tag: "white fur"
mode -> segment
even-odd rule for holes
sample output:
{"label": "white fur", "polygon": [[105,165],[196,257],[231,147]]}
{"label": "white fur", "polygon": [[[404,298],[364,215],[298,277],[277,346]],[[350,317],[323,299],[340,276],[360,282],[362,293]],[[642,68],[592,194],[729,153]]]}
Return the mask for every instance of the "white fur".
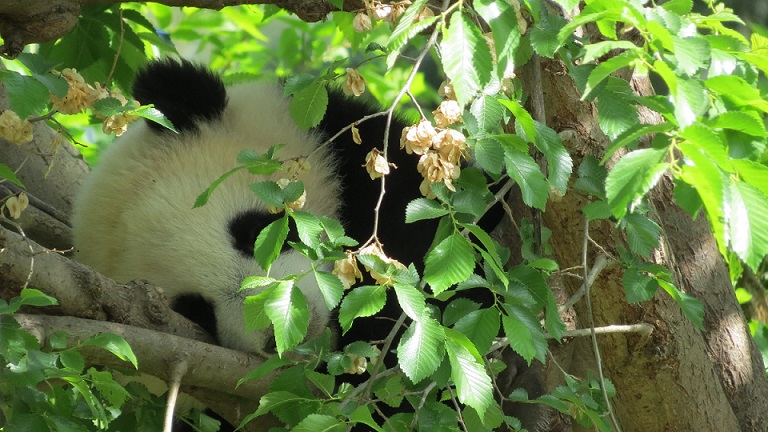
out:
{"label": "white fur", "polygon": [[[247,293],[238,290],[243,277],[264,274],[253,258],[246,258],[233,248],[228,225],[235,215],[249,210],[266,208],[246,186],[261,179],[244,171],[230,177],[216,189],[207,205],[192,210],[194,199],[217,178],[235,166],[237,153],[247,148],[263,154],[271,145],[286,144],[276,155],[282,159],[308,155],[318,146],[318,138],[297,128],[291,119],[286,100],[277,86],[266,83],[250,83],[228,88],[229,102],[220,122],[200,123],[200,133],[192,134],[155,133],[141,121],[137,121],[105,151],[79,195],[73,216],[74,238],[78,260],[121,282],[137,279],[146,279],[160,286],[169,298],[184,293],[199,293],[214,301],[220,341],[226,347],[262,354],[271,335],[265,332],[245,333],[242,302]],[[324,151],[310,159],[312,168],[302,179],[307,195],[305,210],[318,215],[337,216],[339,183],[333,175],[333,162]],[[298,283],[310,306],[310,338],[327,328],[329,313],[313,277],[305,277]],[[309,269],[309,260],[292,250],[278,257],[271,270],[271,276],[278,277]]]}

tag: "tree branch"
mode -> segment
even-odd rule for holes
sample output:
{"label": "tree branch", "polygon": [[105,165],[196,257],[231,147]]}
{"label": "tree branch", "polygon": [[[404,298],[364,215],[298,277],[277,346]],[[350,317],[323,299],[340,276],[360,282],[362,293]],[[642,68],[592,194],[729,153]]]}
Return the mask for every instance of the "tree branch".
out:
{"label": "tree branch", "polygon": [[[83,6],[94,4],[110,4],[127,2],[131,0],[26,0],[20,1],[0,2],[0,35],[6,43],[0,47],[0,54],[12,59],[20,54],[27,44],[45,42],[58,39],[70,31],[76,24]],[[272,4],[293,13],[305,22],[316,22],[325,19],[330,12],[337,9],[325,0],[157,0],[152,3],[181,7],[194,7],[217,10],[230,6],[250,4]],[[344,1],[344,10],[349,11],[362,10],[363,2],[358,0]]]}
{"label": "tree branch", "polygon": [[[96,334],[103,333],[114,333],[124,338],[132,348],[137,358],[140,372],[155,376],[167,382],[180,378],[181,388],[234,424],[238,424],[244,416],[255,410],[260,397],[267,392],[274,377],[270,375],[262,379],[246,381],[237,387],[237,380],[263,363],[264,359],[257,356],[165,333],[126,325],[71,317],[23,314],[15,314],[15,318],[24,330],[34,335],[43,346],[47,345],[49,337],[56,332],[64,332],[67,336],[67,346],[71,347]],[[79,350],[89,364],[121,368],[126,368],[126,363],[103,349],[88,346]],[[186,364],[187,369],[182,378],[175,370],[182,361]]]}

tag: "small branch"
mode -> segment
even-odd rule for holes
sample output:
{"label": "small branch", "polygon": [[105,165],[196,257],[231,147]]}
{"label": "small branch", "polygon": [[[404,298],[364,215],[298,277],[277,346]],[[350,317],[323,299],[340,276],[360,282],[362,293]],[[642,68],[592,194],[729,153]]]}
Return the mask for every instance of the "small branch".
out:
{"label": "small branch", "polygon": [[[622,333],[639,333],[645,337],[653,333],[654,327],[647,323],[637,323],[639,324],[623,325],[613,325],[583,329],[567,330],[563,333],[563,337],[575,337],[592,336],[592,334],[599,335]],[[545,336],[549,338],[553,337],[549,335]]]}
{"label": "small branch", "polygon": [[563,305],[558,308],[558,312],[562,314],[570,308],[582,298],[588,290],[594,283],[597,277],[611,262],[606,255],[600,254],[596,259],[592,267],[586,277],[587,278],[578,291],[571,296]]}
{"label": "small branch", "polygon": [[[585,282],[585,290],[587,314],[587,318],[590,328],[591,338],[593,350],[596,362],[599,382],[604,401],[614,427],[617,432],[621,432],[622,430],[614,411],[607,392],[603,370],[601,356],[594,326],[594,317],[592,307],[590,290],[591,284],[589,283],[590,277],[590,273],[588,265],[589,225],[589,220],[586,216],[584,219],[584,226],[582,256],[583,277]],[[600,258],[605,255],[599,255]]]}
{"label": "small branch", "polygon": [[186,374],[188,365],[186,359],[178,359],[174,361],[171,370],[170,379],[168,386],[166,410],[164,424],[164,432],[172,432],[175,409],[177,399],[181,385],[181,381],[184,375]]}
{"label": "small branch", "polygon": [[[48,338],[55,332],[65,332],[68,347],[76,346],[82,341],[96,334],[113,333],[122,337],[128,342],[137,358],[140,372],[156,376],[166,382],[171,381],[182,371],[178,355],[185,355],[187,368],[182,389],[216,411],[230,422],[236,424],[256,407],[259,398],[267,392],[274,375],[245,382],[238,386],[236,381],[253,369],[263,365],[264,358],[160,332],[120,324],[69,317],[23,314],[14,314],[15,318],[24,330],[33,334],[43,346],[47,345]],[[107,351],[96,347],[89,346],[79,349],[89,364],[101,366],[125,368],[127,364]],[[170,371],[168,365],[175,362]],[[226,401],[226,406],[222,406],[221,401]]]}

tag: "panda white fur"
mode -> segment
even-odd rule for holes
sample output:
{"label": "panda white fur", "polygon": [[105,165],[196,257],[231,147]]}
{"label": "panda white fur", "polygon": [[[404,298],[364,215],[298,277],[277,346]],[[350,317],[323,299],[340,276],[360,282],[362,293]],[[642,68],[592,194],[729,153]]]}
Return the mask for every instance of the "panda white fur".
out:
{"label": "panda white fur", "polygon": [[[220,344],[235,349],[267,355],[273,353],[274,339],[268,332],[245,332],[242,303],[248,293],[238,289],[245,276],[264,274],[253,257],[253,243],[260,230],[280,216],[270,214],[247,186],[258,179],[243,171],[229,178],[213,193],[207,205],[193,210],[194,199],[221,175],[234,167],[237,154],[247,148],[263,154],[271,145],[286,144],[277,155],[282,159],[310,155],[319,144],[348,124],[378,110],[332,91],[326,116],[318,127],[308,132],[300,130],[292,120],[282,88],[272,83],[256,82],[225,88],[220,78],[204,68],[185,61],[163,60],[153,62],[137,74],[133,96],[143,104],[152,104],[176,126],[177,134],[153,122],[136,122],[105,151],[78,197],[73,220],[76,259],[121,282],[145,278],[163,288],[174,308],[212,333]],[[373,232],[373,209],[379,196],[380,182],[372,181],[362,165],[372,146],[381,148],[385,118],[380,117],[359,125],[363,145],[354,144],[349,131],[310,158],[311,170],[301,176],[307,195],[305,211],[341,220],[348,236],[364,242]],[[400,132],[405,125],[396,120],[390,135],[390,160],[397,166],[387,178],[387,191],[380,214],[379,236],[389,256],[420,267],[435,232],[436,220],[404,224],[405,204],[420,196],[418,189],[421,178],[416,169],[417,157],[398,151]],[[330,314],[312,278],[303,278],[298,285],[308,301],[311,316],[308,339],[324,331],[329,325]],[[287,246],[272,266],[271,275],[277,277],[307,270],[310,262],[300,254]],[[381,340],[392,327],[373,320],[355,324],[344,339]],[[388,301],[383,314],[395,318],[400,314],[395,301]]]}

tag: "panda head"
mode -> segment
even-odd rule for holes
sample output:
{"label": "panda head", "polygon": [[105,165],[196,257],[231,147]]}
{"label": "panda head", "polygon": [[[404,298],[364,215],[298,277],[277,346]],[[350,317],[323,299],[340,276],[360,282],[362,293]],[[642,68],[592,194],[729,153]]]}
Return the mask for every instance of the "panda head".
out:
{"label": "panda head", "polygon": [[[193,209],[195,198],[220,176],[234,167],[238,153],[247,148],[263,155],[273,145],[286,144],[277,155],[283,160],[308,155],[318,146],[319,138],[316,133],[301,131],[292,121],[282,90],[274,84],[256,82],[226,88],[219,77],[201,67],[185,61],[165,60],[152,63],[138,74],[134,86],[134,97],[143,104],[152,104],[172,122],[178,134],[148,120],[134,124],[104,152],[79,195],[73,218],[74,238],[78,260],[121,282],[137,279],[147,279],[162,288],[176,309],[214,333],[221,345],[249,352],[270,354],[274,341],[271,332],[244,332],[243,299],[254,292],[240,291],[240,283],[246,276],[264,274],[253,257],[254,241],[260,230],[280,216],[271,214],[247,186],[258,179],[246,172],[239,172],[228,178],[223,187],[216,189],[205,206]],[[339,180],[334,173],[337,163],[332,153],[313,154],[311,171],[299,175],[307,193],[305,210],[320,216],[339,217]],[[309,304],[311,325],[308,338],[327,328],[329,313],[313,278],[303,278],[297,283]],[[309,259],[286,247],[270,269],[270,275],[276,278],[309,270]],[[277,175],[260,180],[278,180]]]}

